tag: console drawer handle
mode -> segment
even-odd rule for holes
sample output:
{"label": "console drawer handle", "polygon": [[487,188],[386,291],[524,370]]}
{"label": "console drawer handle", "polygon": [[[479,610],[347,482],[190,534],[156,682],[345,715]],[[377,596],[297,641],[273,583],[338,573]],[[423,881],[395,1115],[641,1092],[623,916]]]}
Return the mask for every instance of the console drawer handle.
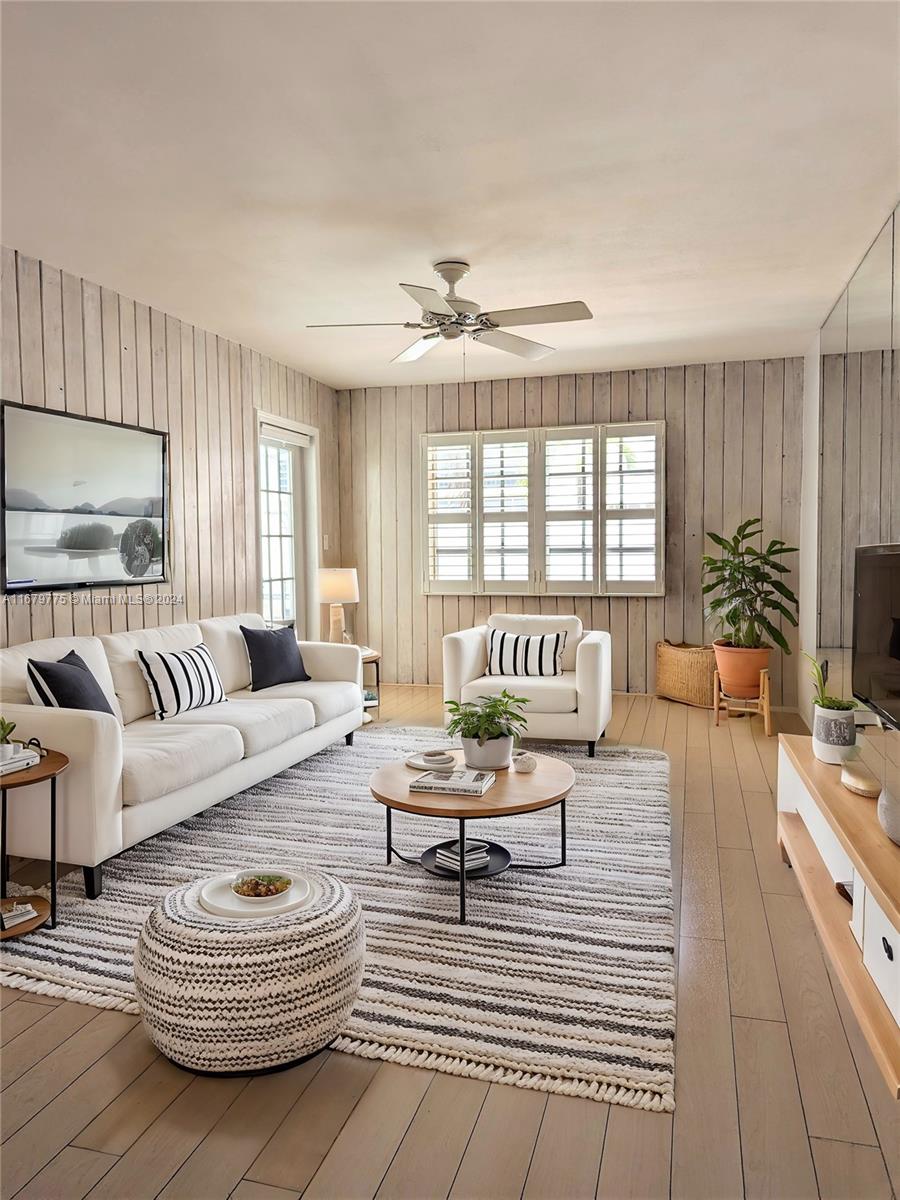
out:
{"label": "console drawer handle", "polygon": [[881,940],[884,951],[889,961],[893,961],[894,957],[893,948],[884,935]]}

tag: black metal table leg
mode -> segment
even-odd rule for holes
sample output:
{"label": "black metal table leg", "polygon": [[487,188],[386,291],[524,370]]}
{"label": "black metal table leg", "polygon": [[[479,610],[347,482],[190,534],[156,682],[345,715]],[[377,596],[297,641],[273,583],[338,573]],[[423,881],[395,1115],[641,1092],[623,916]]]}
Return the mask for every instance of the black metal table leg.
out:
{"label": "black metal table leg", "polygon": [[565,798],[560,803],[560,821],[561,843],[561,858],[560,865],[566,865],[566,855],[567,851],[566,838],[566,807]]}
{"label": "black metal table leg", "polygon": [[56,776],[52,776],[50,780],[50,883],[51,894],[49,927],[55,929],[57,917],[57,858],[56,835],[57,813]]}
{"label": "black metal table leg", "polygon": [[459,820],[460,863],[459,872],[459,916],[460,924],[466,924],[465,893],[465,819],[461,818]]}
{"label": "black metal table leg", "polygon": [[3,788],[0,792],[2,796],[2,816],[0,816],[0,873],[2,877],[0,881],[0,895],[5,894],[8,874],[7,847],[7,791]]}
{"label": "black metal table leg", "polygon": [[386,817],[386,861],[387,865],[391,865],[392,859],[392,810],[389,805],[385,805]]}

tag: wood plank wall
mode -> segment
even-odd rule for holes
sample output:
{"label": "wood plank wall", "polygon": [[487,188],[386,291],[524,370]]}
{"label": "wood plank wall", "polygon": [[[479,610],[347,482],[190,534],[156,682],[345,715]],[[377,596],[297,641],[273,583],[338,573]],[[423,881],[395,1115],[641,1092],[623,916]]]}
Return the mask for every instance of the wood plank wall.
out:
{"label": "wood plank wall", "polygon": [[[381,650],[383,678],[389,682],[438,683],[441,678],[442,634],[482,622],[490,611],[578,613],[586,626],[612,632],[614,688],[637,692],[654,691],[656,640],[701,642],[704,638],[700,569],[705,530],[732,532],[743,517],[763,515],[766,533],[798,544],[803,359],[793,358],[457,384],[361,389],[338,392],[341,500],[342,564],[359,568],[361,602],[352,618],[359,639]],[[418,436],[423,431],[486,430],[644,419],[666,419],[667,463],[666,598],[475,596],[424,596],[420,588]],[[796,706],[796,672],[773,656],[773,704]]]}
{"label": "wood plank wall", "polygon": [[887,349],[841,354],[827,354],[822,357],[819,555],[819,647],[850,647],[852,643],[853,589],[855,546],[900,541],[900,351]]}
{"label": "wood plank wall", "polygon": [[[308,423],[320,430],[321,527],[330,549],[319,553],[325,565],[340,565],[340,544],[336,397],[330,388],[259,353],[9,249],[2,248],[2,351],[0,363],[3,399],[169,431],[171,582],[164,585],[52,593],[34,597],[6,597],[0,616],[0,644],[11,644],[58,635],[100,633],[259,609],[255,469],[256,409]],[[170,595],[184,597],[177,605],[163,602]],[[114,603],[127,595],[142,603]]]}

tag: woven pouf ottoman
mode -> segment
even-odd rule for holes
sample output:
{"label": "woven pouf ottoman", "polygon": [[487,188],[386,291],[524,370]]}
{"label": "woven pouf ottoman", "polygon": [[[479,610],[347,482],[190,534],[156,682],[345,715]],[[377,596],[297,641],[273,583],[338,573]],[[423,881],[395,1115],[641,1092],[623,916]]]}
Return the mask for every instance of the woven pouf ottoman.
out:
{"label": "woven pouf ottoman", "polygon": [[230,917],[213,915],[201,904],[200,891],[205,879],[173,889],[148,916],[136,946],[134,963],[137,998],[148,1036],[167,1058],[192,1071],[213,1074],[239,1074],[284,1068],[319,1052],[340,1033],[354,1003],[363,973],[364,927],[360,904],[347,885],[325,873],[304,871],[311,886],[310,901],[302,907],[270,917]]}

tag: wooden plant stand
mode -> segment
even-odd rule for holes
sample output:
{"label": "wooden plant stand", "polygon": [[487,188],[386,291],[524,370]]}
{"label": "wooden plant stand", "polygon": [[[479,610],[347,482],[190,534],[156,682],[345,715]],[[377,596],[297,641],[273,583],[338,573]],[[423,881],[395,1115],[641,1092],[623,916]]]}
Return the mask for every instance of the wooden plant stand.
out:
{"label": "wooden plant stand", "polygon": [[759,698],[732,698],[722,691],[718,670],[714,675],[714,692],[713,703],[716,719],[716,726],[719,725],[720,713],[724,710],[727,718],[731,716],[733,711],[738,714],[759,714],[763,716],[766,736],[772,736],[769,672],[764,668],[760,673]]}

